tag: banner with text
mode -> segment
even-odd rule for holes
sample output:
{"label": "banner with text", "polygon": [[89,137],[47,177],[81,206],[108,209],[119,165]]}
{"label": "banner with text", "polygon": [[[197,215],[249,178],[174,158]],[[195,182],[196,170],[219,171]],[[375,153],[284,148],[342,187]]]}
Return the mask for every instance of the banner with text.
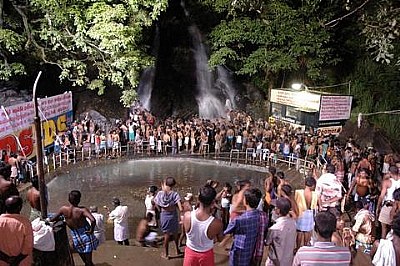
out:
{"label": "banner with text", "polygon": [[319,120],[321,121],[346,120],[350,118],[352,102],[352,96],[331,95],[327,96],[328,95],[322,95],[321,98],[320,105]]}
{"label": "banner with text", "polygon": [[[20,104],[7,107],[3,107],[0,111],[0,150],[5,150],[9,152],[15,152],[19,151],[29,157],[33,157],[34,143],[33,139],[34,133],[34,116],[35,112],[33,102],[27,102]],[[68,92],[63,94],[45,98],[38,100],[39,108],[39,112],[42,122],[42,136],[44,148],[54,143],[54,136],[59,132],[64,132],[68,130],[68,126],[72,121],[73,117],[72,106],[72,93]],[[22,145],[23,153],[20,151],[21,147]]]}

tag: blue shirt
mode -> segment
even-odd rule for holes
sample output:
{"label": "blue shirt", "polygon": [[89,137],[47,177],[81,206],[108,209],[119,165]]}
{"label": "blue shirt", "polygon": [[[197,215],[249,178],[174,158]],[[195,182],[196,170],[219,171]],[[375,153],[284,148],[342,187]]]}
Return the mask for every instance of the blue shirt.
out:
{"label": "blue shirt", "polygon": [[255,246],[257,238],[259,219],[259,210],[251,210],[245,212],[241,215],[229,223],[226,230],[225,229],[224,234],[234,234],[234,241],[230,252],[229,261],[229,266],[246,266],[250,265],[255,250]]}

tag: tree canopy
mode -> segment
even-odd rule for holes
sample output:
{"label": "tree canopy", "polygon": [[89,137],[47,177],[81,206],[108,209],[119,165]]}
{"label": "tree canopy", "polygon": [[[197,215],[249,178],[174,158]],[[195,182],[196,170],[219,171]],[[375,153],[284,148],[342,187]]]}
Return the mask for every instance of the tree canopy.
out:
{"label": "tree canopy", "polygon": [[[399,28],[399,8],[395,1],[387,0],[383,1],[351,0],[342,1],[338,0],[323,1],[317,0],[270,0],[266,1],[258,0],[202,0],[201,3],[211,8],[221,16],[221,22],[210,32],[210,42],[212,49],[210,65],[226,64],[238,74],[248,78],[265,87],[279,86],[285,82],[285,78],[290,77],[299,79],[310,84],[326,83],[331,78],[327,73],[341,61],[345,60],[350,51],[356,60],[359,53],[368,51],[370,58],[385,64],[399,64],[398,50]],[[348,45],[356,39],[357,45]]]}
{"label": "tree canopy", "polygon": [[153,58],[149,54],[143,41],[145,32],[168,6],[168,0],[153,1],[149,0],[123,0],[119,1],[101,0],[42,0],[20,1],[13,0],[9,3],[1,1],[0,8],[0,55],[3,59],[0,63],[0,79],[9,79],[15,75],[25,74],[27,61],[20,57],[25,54],[29,59],[58,66],[61,71],[60,80],[67,80],[78,86],[85,86],[102,94],[107,85],[115,85],[124,89],[122,100],[125,105],[129,105],[135,94],[135,89],[138,83],[140,72],[153,63]]}

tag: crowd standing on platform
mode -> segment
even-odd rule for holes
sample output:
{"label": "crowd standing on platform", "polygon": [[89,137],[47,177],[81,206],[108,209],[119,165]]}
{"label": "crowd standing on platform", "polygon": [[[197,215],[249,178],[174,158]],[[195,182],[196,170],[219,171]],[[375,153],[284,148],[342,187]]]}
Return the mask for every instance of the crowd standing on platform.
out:
{"label": "crowd standing on platform", "polygon": [[[351,137],[344,143],[332,136],[323,136],[279,123],[271,124],[263,120],[254,121],[247,113],[231,110],[228,117],[210,120],[193,117],[189,119],[170,118],[160,121],[145,110],[138,108],[131,111],[127,120],[116,120],[115,126],[107,130],[93,122],[88,115],[83,121],[75,121],[70,130],[55,136],[54,152],[59,153],[74,148],[93,148],[99,156],[120,157],[119,146],[129,143],[147,154],[156,153],[168,148],[172,154],[214,153],[217,158],[220,153],[234,149],[245,152],[249,149],[258,155],[266,148],[270,155],[296,156],[318,161],[323,167],[312,172],[305,179],[303,188],[294,188],[284,173],[270,165],[262,190],[253,186],[249,180],[241,180],[233,184],[225,183],[221,189],[218,180],[211,180],[200,189],[197,195],[179,196],[179,186],[173,177],[167,177],[162,181],[160,191],[155,185],[150,187],[144,203],[146,210],[136,232],[137,239],[142,246],[157,244],[157,231],[162,233],[163,258],[170,259],[169,242],[173,239],[177,256],[182,254],[181,246],[185,246],[184,265],[214,265],[213,247],[216,241],[221,241],[221,247],[229,249],[229,265],[260,265],[263,257],[267,256],[266,265],[350,265],[359,254],[371,257],[375,265],[400,265],[400,158],[393,154],[380,154],[372,147],[360,147]],[[72,233],[74,246],[87,266],[92,264],[92,253],[103,240],[104,233],[103,218],[97,215],[97,207],[93,206],[90,211],[79,205],[81,196],[79,191],[71,191],[69,195],[70,206],[63,206],[51,221],[63,216]],[[24,158],[2,151],[0,173],[0,236],[20,232],[5,221],[19,215],[18,181],[21,170],[20,163]],[[15,260],[31,261],[32,245],[31,231],[25,221],[15,219],[15,223],[21,223],[26,228],[17,242],[23,245],[16,247],[17,240],[0,238],[0,266]],[[128,206],[121,205],[119,198],[113,198],[114,210],[109,210],[108,217],[114,224],[114,238],[119,244],[129,245]],[[33,209],[40,212],[36,191],[32,190],[30,202]]]}

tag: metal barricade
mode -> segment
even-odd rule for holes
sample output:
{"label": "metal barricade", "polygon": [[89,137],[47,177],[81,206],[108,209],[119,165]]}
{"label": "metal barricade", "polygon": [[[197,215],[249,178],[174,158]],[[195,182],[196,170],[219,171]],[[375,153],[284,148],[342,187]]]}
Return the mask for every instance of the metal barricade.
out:
{"label": "metal barricade", "polygon": [[239,164],[239,159],[240,151],[237,149],[231,149],[230,153],[229,162],[230,166],[232,163],[232,158],[234,153],[238,154],[237,155],[237,164]]}
{"label": "metal barricade", "polygon": [[[251,154],[251,158],[253,158],[254,158],[255,150],[254,148],[247,148],[245,154],[245,164],[249,163],[248,162],[249,153]],[[252,160],[254,159],[250,159]]]}

